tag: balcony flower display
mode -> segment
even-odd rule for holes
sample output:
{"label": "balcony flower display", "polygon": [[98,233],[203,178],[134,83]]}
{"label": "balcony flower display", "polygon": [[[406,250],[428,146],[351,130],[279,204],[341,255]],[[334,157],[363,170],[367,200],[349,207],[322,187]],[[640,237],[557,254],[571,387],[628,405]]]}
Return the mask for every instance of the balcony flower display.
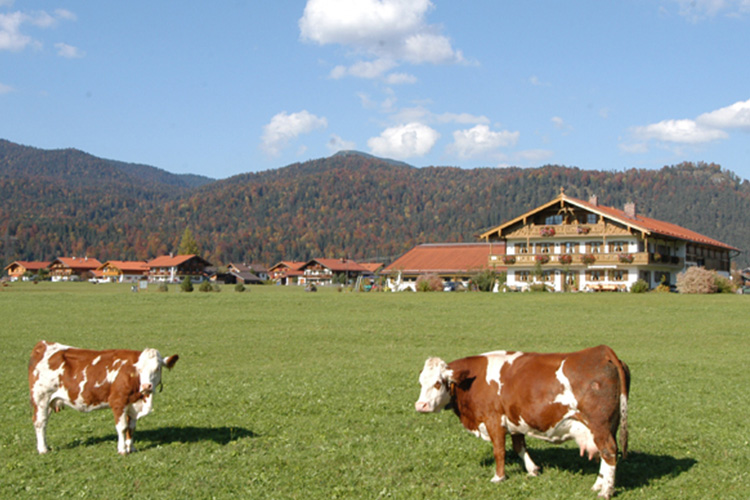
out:
{"label": "balcony flower display", "polygon": [[568,254],[563,254],[559,256],[559,262],[562,264],[567,265],[572,263],[572,255]]}
{"label": "balcony flower display", "polygon": [[581,256],[581,261],[582,263],[587,265],[592,264],[596,261],[596,256],[593,254],[585,254]]}
{"label": "balcony flower display", "polygon": [[578,234],[587,234],[590,232],[591,228],[586,226],[578,226],[577,230]]}
{"label": "balcony flower display", "polygon": [[545,237],[551,237],[555,235],[555,229],[552,227],[545,226],[540,228],[540,236]]}
{"label": "balcony flower display", "polygon": [[516,256],[514,255],[504,255],[502,258],[503,263],[506,264],[515,264],[516,260]]}
{"label": "balcony flower display", "polygon": [[619,253],[618,258],[619,262],[624,263],[632,263],[634,259],[633,255],[629,253]]}
{"label": "balcony flower display", "polygon": [[544,264],[549,263],[550,259],[549,255],[542,254],[540,255],[536,255],[535,259],[537,263]]}

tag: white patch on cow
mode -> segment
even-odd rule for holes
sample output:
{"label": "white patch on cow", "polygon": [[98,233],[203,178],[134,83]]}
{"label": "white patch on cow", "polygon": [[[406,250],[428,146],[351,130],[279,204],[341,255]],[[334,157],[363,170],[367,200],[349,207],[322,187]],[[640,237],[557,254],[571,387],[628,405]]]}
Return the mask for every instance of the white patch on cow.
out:
{"label": "white patch on cow", "polygon": [[422,413],[437,412],[443,409],[450,401],[449,385],[453,372],[443,360],[439,358],[434,357],[426,360],[424,367],[420,375],[419,380],[421,387],[420,395],[418,400],[415,404],[415,410]]}
{"label": "white patch on cow", "polygon": [[599,450],[595,444],[593,434],[586,425],[579,420],[573,417],[578,412],[572,411],[567,413],[559,423],[545,431],[534,428],[525,422],[523,418],[519,418],[519,423],[515,424],[509,420],[506,416],[502,416],[502,424],[511,434],[522,434],[557,444],[573,439],[578,444],[581,455],[587,452],[590,458],[594,456]]}
{"label": "white patch on cow", "polygon": [[563,386],[563,392],[555,397],[554,402],[566,406],[571,409],[577,409],[578,403],[573,393],[571,384],[568,378],[563,374],[563,368],[566,360],[563,360],[555,374],[557,379]]}
{"label": "white patch on cow", "polygon": [[499,483],[506,480],[506,476],[499,477],[496,473],[493,478],[492,477],[491,482],[495,483]]}
{"label": "white patch on cow", "polygon": [[493,351],[491,352],[483,353],[482,356],[486,356],[487,360],[486,381],[489,386],[494,381],[498,386],[498,396],[501,395],[502,385],[501,377],[500,376],[503,366],[507,364],[510,365],[520,356],[525,353],[518,351],[510,354],[506,351]]}
{"label": "white patch on cow", "polygon": [[100,362],[102,358],[101,355],[99,355],[92,361],[91,365],[94,366]]}
{"label": "white patch on cow", "polygon": [[593,491],[599,491],[599,497],[606,498],[610,498],[614,492],[616,467],[612,465],[607,464],[606,461],[602,460],[600,466],[598,477],[592,488]]}
{"label": "white patch on cow", "polygon": [[491,441],[491,439],[486,426],[484,423],[480,423],[477,428],[477,429],[469,431],[477,437],[482,439],[486,441]]}

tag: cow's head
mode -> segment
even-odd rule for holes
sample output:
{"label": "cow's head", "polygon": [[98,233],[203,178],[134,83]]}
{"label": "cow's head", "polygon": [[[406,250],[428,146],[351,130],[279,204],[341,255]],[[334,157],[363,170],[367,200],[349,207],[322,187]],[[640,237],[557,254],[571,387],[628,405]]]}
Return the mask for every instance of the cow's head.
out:
{"label": "cow's head", "polygon": [[146,398],[154,393],[153,392],[161,383],[161,377],[162,367],[166,367],[171,370],[180,357],[176,354],[164,359],[156,349],[148,348],[141,352],[135,367],[140,381],[140,393]]}
{"label": "cow's head", "polygon": [[416,411],[423,413],[438,412],[447,406],[451,399],[450,388],[450,383],[454,382],[453,377],[453,372],[443,360],[439,358],[434,357],[426,360],[423,370],[420,374],[419,381],[421,386],[421,390],[419,398],[415,405]]}

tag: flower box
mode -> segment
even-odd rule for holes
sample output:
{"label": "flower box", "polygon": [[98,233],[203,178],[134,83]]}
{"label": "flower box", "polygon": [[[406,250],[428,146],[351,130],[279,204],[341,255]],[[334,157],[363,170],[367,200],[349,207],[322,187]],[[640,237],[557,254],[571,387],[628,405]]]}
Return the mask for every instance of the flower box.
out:
{"label": "flower box", "polygon": [[592,254],[585,254],[581,256],[581,261],[582,263],[587,265],[592,264],[596,261],[596,256]]}
{"label": "flower box", "polygon": [[573,263],[572,262],[572,255],[568,254],[564,254],[559,256],[559,261],[560,263],[565,265]]}
{"label": "flower box", "polygon": [[549,255],[545,255],[544,254],[540,255],[536,255],[535,259],[537,263],[544,264],[549,263],[550,259]]}
{"label": "flower box", "polygon": [[506,264],[515,264],[516,260],[516,257],[513,255],[504,255],[502,258],[503,263]]}
{"label": "flower box", "polygon": [[547,226],[540,228],[540,236],[545,237],[551,237],[555,235],[556,233],[554,228],[552,227],[545,227]]}
{"label": "flower box", "polygon": [[633,255],[629,253],[622,253],[618,255],[618,258],[619,262],[624,263],[632,263],[634,259]]}
{"label": "flower box", "polygon": [[578,234],[587,234],[590,232],[591,228],[586,226],[579,226],[577,229]]}

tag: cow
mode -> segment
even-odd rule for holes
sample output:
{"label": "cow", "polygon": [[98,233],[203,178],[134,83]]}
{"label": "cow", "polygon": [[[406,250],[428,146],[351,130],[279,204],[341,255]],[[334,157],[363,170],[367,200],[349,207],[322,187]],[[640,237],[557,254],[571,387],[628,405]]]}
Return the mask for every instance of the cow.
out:
{"label": "cow", "polygon": [[579,446],[581,455],[588,454],[589,460],[598,455],[601,460],[598,476],[592,488],[603,498],[610,498],[615,488],[615,469],[618,449],[616,435],[619,425],[623,459],[627,454],[627,413],[630,378],[629,369],[608,346],[602,345],[571,353],[527,353],[516,351],[496,351],[456,360],[449,363],[435,357],[427,359],[419,378],[421,392],[414,409],[421,413],[438,412],[447,407],[452,408],[465,428],[476,436],[492,443],[496,465],[493,483],[505,480],[505,449],[506,433],[511,435],[513,448],[523,462],[528,475],[537,476],[540,470],[527,453],[525,435],[556,443],[574,439]]}
{"label": "cow", "polygon": [[28,367],[30,397],[37,440],[37,450],[39,454],[47,453],[46,428],[49,415],[52,410],[58,412],[65,405],[84,412],[109,407],[113,412],[118,439],[118,452],[123,455],[136,451],[133,445],[133,436],[138,419],[149,414],[153,409],[154,391],[161,383],[161,367],[173,368],[180,357],[176,354],[164,359],[156,349],[148,348],[142,351],[116,349],[99,351],[75,348],[57,343],[40,341],[33,348]]}

